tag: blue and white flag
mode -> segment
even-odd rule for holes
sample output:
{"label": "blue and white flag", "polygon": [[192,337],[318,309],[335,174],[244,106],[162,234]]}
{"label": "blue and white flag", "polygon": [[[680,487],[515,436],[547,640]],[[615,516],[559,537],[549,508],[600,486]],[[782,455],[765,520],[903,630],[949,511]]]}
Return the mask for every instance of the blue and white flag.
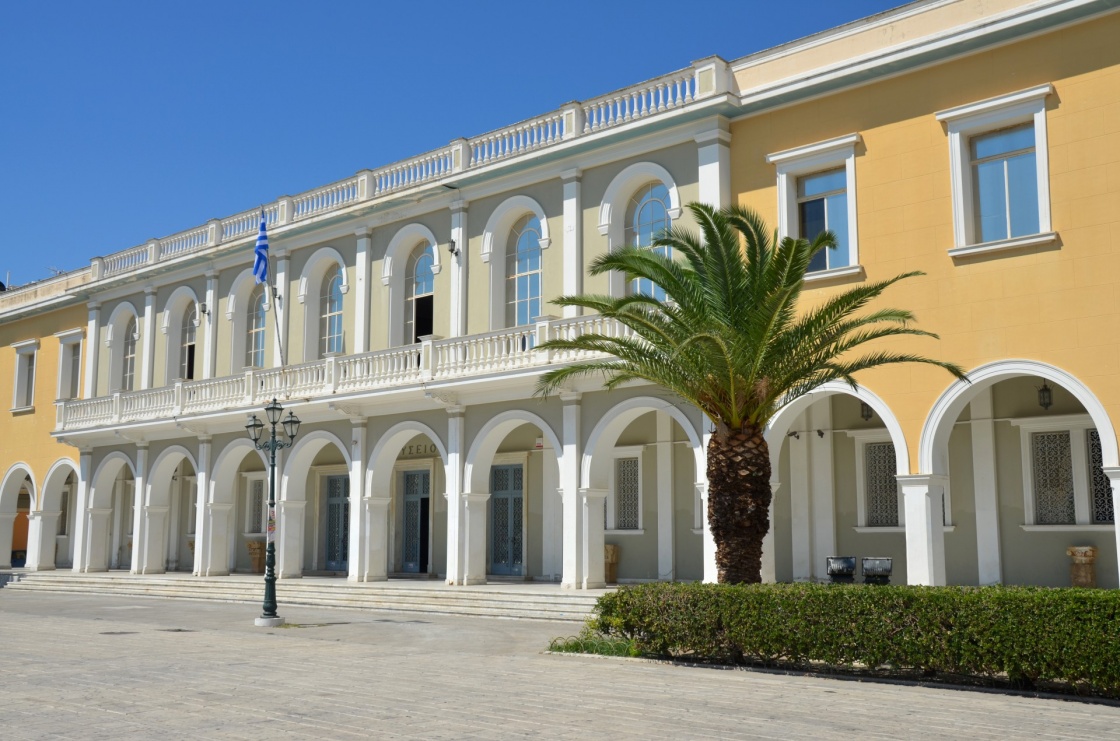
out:
{"label": "blue and white flag", "polygon": [[268,243],[266,227],[266,217],[262,209],[259,232],[254,251],[255,253],[253,268],[253,274],[257,284],[268,282],[269,273],[268,252]]}

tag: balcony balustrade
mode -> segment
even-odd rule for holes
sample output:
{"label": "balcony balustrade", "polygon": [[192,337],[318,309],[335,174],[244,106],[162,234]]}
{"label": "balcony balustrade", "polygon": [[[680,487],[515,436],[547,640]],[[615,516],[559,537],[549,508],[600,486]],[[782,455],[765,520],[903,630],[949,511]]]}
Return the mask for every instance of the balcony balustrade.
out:
{"label": "balcony balustrade", "polygon": [[573,362],[601,355],[577,351],[548,351],[535,349],[548,339],[573,339],[589,332],[622,337],[630,332],[625,326],[597,315],[559,320],[543,320],[534,325],[448,339],[430,339],[417,344],[354,355],[336,356],[282,368],[248,369],[242,374],[195,381],[178,381],[168,386],[86,399],[61,401],[57,405],[56,432],[73,432],[123,424],[163,421],[174,418],[259,407],[273,398],[304,398],[325,401],[337,393],[352,394],[437,381],[492,375]]}

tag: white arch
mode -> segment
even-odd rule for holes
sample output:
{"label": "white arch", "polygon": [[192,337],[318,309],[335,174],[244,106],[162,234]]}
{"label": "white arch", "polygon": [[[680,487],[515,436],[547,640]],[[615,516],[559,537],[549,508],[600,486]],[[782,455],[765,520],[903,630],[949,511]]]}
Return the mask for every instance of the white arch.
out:
{"label": "white arch", "polygon": [[0,483],[0,512],[7,514],[16,513],[19,489],[25,479],[31,480],[30,494],[31,504],[30,509],[35,510],[38,499],[38,488],[31,467],[22,461],[10,465]]}
{"label": "white arch", "polygon": [[40,509],[49,512],[58,512],[61,506],[61,490],[71,472],[76,483],[80,475],[79,469],[76,463],[68,458],[60,458],[50,467],[44,479]]}
{"label": "white arch", "polygon": [[[105,345],[110,351],[109,363],[108,388],[110,393],[120,389],[122,370],[124,346],[123,335],[130,319],[136,319],[136,332],[138,339],[142,336],[143,328],[139,314],[133,304],[128,301],[121,301],[113,310],[106,325],[105,336]],[[136,388],[140,387],[139,379],[140,375],[140,345],[138,341],[137,346],[136,369]]]}
{"label": "white arch", "polygon": [[297,298],[301,304],[306,302],[309,292],[314,291],[312,298],[318,298],[319,285],[325,272],[331,263],[337,264],[342,273],[342,285],[341,289],[344,294],[349,291],[349,285],[345,262],[340,252],[334,248],[327,245],[316,250],[306,262],[301,273]]}
{"label": "white arch", "polygon": [[611,181],[604,194],[599,213],[599,230],[601,235],[608,236],[608,249],[613,249],[623,245],[624,223],[627,203],[637,189],[651,181],[659,181],[668,189],[670,204],[668,214],[673,221],[681,216],[681,203],[678,189],[674,179],[666,168],[653,162],[644,161],[629,165],[617,174]]}
{"label": "white arch", "polygon": [[[292,449],[285,462],[284,472],[280,480],[278,503],[279,535],[277,566],[280,577],[294,577],[302,575],[304,550],[303,546],[305,514],[307,499],[307,476],[314,458],[324,448],[332,444],[341,452],[348,470],[351,463],[349,447],[337,436],[325,430],[317,430],[303,435]],[[359,533],[350,532],[350,539],[360,538]]]}
{"label": "white arch", "polygon": [[[237,305],[242,301],[247,301],[252,290],[257,284],[251,268],[247,268],[240,272],[233,282],[227,298],[225,314],[227,319],[233,321],[237,314]],[[265,295],[266,306],[271,307],[271,294],[266,290]]]}
{"label": "white arch", "polygon": [[349,447],[336,435],[326,430],[317,430],[300,436],[300,439],[287,455],[281,480],[279,499],[289,501],[296,492],[300,495],[298,501],[304,501],[306,494],[302,483],[315,456],[327,445],[332,444],[340,450],[349,469],[351,462]]}
{"label": "white arch", "polygon": [[[188,460],[196,474],[198,469],[195,457],[189,450],[180,445],[172,445],[160,453],[150,467],[146,480],[144,496],[144,504],[151,506],[169,506],[170,502],[163,499],[159,501],[153,501],[153,491],[169,492],[168,488],[163,486],[163,480],[169,480],[184,459]],[[159,488],[153,489],[157,484]]]}
{"label": "white arch", "polygon": [[1036,376],[1055,383],[1073,394],[1092,418],[1100,437],[1103,467],[1115,467],[1120,465],[1115,431],[1105,408],[1089,388],[1073,375],[1055,366],[1039,361],[1019,359],[991,362],[968,372],[969,382],[956,380],[943,392],[934,404],[923,426],[919,447],[919,472],[923,474],[948,474],[948,439],[953,425],[966,405],[981,391],[1003,380],[1023,376]]}
{"label": "white arch", "polygon": [[[239,373],[244,365],[246,357],[247,308],[250,297],[257,284],[251,269],[247,268],[240,272],[233,282],[227,298],[225,316],[231,324],[230,348],[231,352],[229,371],[230,375]],[[272,319],[265,322],[265,355],[264,366],[269,368],[268,354],[273,352],[275,343],[273,335],[275,323]],[[271,292],[267,288],[264,292],[265,311],[273,311]],[[243,303],[245,308],[238,309]]]}
{"label": "white arch", "polygon": [[880,397],[866,387],[861,385],[854,389],[848,384],[841,381],[830,381],[789,403],[780,409],[770,421],[765,432],[765,437],[770,448],[772,461],[776,469],[781,451],[791,426],[798,416],[813,403],[837,394],[852,396],[868,404],[882,421],[889,434],[895,450],[896,475],[910,475],[910,467],[908,445],[901,426],[892,410]]}
{"label": "white arch", "polygon": [[105,347],[112,347],[115,334],[123,331],[129,319],[134,317],[137,321],[137,332],[140,333],[142,329],[139,321],[140,315],[134,305],[128,301],[122,301],[114,307],[106,324],[106,328]]}
{"label": "white arch", "polygon": [[246,438],[236,438],[225,446],[217,457],[213,466],[207,493],[207,501],[212,503],[231,504],[236,502],[236,481],[235,477],[245,458],[250,452],[255,452],[267,470],[268,462],[263,452],[257,449],[252,441]]}
{"label": "white arch", "polygon": [[438,274],[442,268],[438,247],[439,243],[434,234],[427,226],[414,222],[400,228],[391,239],[385,253],[383,260],[381,281],[383,285],[389,286],[395,275],[403,287],[405,267],[408,257],[416,246],[425,241],[433,246],[433,263],[432,270],[433,274]]}
{"label": "white arch", "polygon": [[[86,506],[90,509],[106,509],[112,506],[112,496],[111,485],[119,473],[122,465],[126,466],[131,474],[135,479],[135,466],[131,458],[125,452],[115,451],[108,454],[97,467],[91,480],[90,500]],[[109,497],[108,501],[104,500],[107,495]]]}
{"label": "white arch", "polygon": [[368,465],[365,497],[372,493],[376,475],[380,475],[387,471],[391,472],[402,447],[410,440],[418,435],[423,435],[429,438],[437,448],[443,463],[447,465],[448,455],[444,443],[433,429],[423,423],[415,421],[404,421],[393,426],[380,437],[373,450]]}
{"label": "white arch", "polygon": [[541,224],[540,249],[547,249],[551,242],[547,218],[543,209],[535,199],[524,195],[515,195],[506,199],[493,210],[485,226],[480,257],[483,262],[489,264],[490,284],[490,329],[494,330],[506,327],[506,263],[507,241],[511,230],[518,220],[530,212]]}
{"label": "white arch", "polygon": [[[201,324],[201,313],[197,311],[198,303],[197,293],[189,286],[180,284],[172,293],[168,299],[161,317],[161,332],[164,336],[165,383],[170,384],[177,378],[181,363],[180,355],[182,342],[183,314],[192,303],[196,308],[193,324],[197,329]],[[196,368],[201,365],[201,352],[198,352]],[[196,345],[201,337],[196,335]]]}
{"label": "white arch", "polygon": [[605,488],[610,456],[602,455],[615,445],[618,438],[633,421],[643,415],[652,411],[665,413],[678,423],[685,433],[693,449],[696,477],[706,471],[706,454],[701,437],[694,424],[677,406],[662,398],[647,396],[637,396],[623,401],[610,408],[601,418],[593,429],[586,445],[581,463],[581,487],[594,488]]}
{"label": "white arch", "polygon": [[174,326],[172,319],[177,317],[191,303],[198,303],[197,293],[188,285],[179,285],[171,294],[166,302],[161,321],[161,332],[166,335]]}
{"label": "white arch", "polygon": [[487,492],[489,488],[490,463],[505,437],[516,428],[524,424],[531,424],[537,427],[550,442],[559,463],[562,459],[563,448],[558,437],[550,425],[541,417],[531,412],[516,409],[500,413],[488,421],[474,438],[468,453],[464,470],[464,481],[470,493]]}
{"label": "white arch", "polygon": [[382,264],[382,284],[388,287],[387,306],[390,346],[398,346],[404,344],[411,344],[412,339],[404,336],[406,313],[405,301],[408,294],[405,284],[409,257],[420,244],[428,244],[432,246],[433,263],[431,268],[433,275],[440,273],[442,268],[439,244],[433,232],[421,223],[410,223],[397,231],[389,242]]}

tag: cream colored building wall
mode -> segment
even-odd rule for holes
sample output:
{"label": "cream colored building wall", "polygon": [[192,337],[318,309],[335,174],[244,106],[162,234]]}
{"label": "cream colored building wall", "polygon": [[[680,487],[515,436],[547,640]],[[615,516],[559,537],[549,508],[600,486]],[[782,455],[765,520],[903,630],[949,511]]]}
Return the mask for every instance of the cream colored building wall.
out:
{"label": "cream colored building wall", "polygon": [[[883,303],[913,309],[922,328],[941,334],[941,340],[915,339],[892,343],[895,350],[920,352],[973,368],[985,362],[1028,357],[1066,369],[1092,389],[1114,419],[1120,419],[1120,346],[1113,331],[1120,317],[1120,214],[1115,207],[1120,184],[1120,57],[1114,41],[1120,31],[1120,16],[1114,15],[835,95],[732,122],[732,189],[739,203],[756,208],[776,225],[776,176],[765,155],[858,131],[863,139],[856,156],[859,254],[870,281],[917,269],[927,273],[887,292]],[[1050,82],[1056,91],[1047,101],[1052,220],[1060,245],[955,262],[946,252],[954,246],[947,135],[934,112]],[[933,403],[953,379],[940,369],[910,365],[865,373],[861,381],[887,401],[904,428],[915,473],[920,431]],[[809,288],[809,301],[821,300],[839,288]]]}

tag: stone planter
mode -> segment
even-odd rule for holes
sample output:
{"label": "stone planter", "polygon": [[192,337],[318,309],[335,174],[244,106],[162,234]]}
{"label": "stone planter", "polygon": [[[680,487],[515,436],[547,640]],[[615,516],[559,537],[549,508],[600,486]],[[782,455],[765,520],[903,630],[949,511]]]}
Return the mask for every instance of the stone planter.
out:
{"label": "stone planter", "polygon": [[1066,553],[1072,560],[1070,571],[1071,586],[1075,587],[1096,588],[1095,564],[1098,548],[1091,546],[1074,546],[1067,549]]}
{"label": "stone planter", "polygon": [[258,541],[247,541],[246,544],[250,559],[251,571],[254,573],[264,573],[265,567],[265,543]]}
{"label": "stone planter", "polygon": [[617,576],[618,564],[620,553],[620,547],[616,545],[606,544],[604,556],[605,572],[605,582],[608,584],[617,584]]}

